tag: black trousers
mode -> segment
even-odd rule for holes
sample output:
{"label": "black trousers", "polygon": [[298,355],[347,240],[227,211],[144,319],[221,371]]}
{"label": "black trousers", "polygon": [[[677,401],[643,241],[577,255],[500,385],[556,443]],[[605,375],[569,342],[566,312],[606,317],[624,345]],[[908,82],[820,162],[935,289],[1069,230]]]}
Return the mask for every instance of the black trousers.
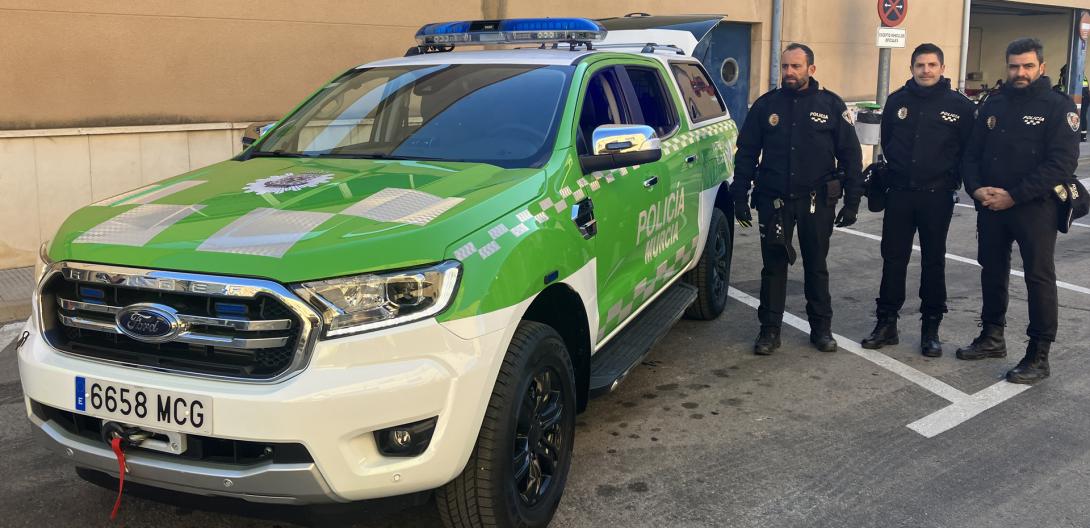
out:
{"label": "black trousers", "polygon": [[[828,328],[831,322],[832,314],[827,258],[834,219],[834,209],[826,204],[822,197],[818,195],[814,214],[809,212],[811,201],[809,195],[798,198],[786,199],[782,210],[785,238],[789,244],[796,229],[804,271],[804,288],[806,300],[806,311],[812,328]],[[783,246],[770,243],[762,236],[761,245],[762,261],[760,302],[758,317],[763,327],[781,327],[785,307],[788,266],[788,258]],[[753,196],[760,224],[771,222],[774,215],[772,198],[758,193]]]}
{"label": "black trousers", "polygon": [[983,301],[981,320],[986,323],[1005,326],[1005,316],[1008,305],[1008,290],[1012,242],[1017,242],[1023,262],[1026,286],[1028,291],[1029,324],[1027,335],[1033,339],[1051,342],[1056,339],[1058,312],[1057,288],[1055,278],[1054,252],[1057,237],[1056,216],[1056,202],[1050,197],[1016,205],[1004,211],[979,210],[977,219],[978,241],[978,262],[982,266],[981,279]]}
{"label": "black trousers", "polygon": [[946,241],[954,206],[953,195],[948,191],[892,190],[887,194],[882,233],[881,252],[883,260],[882,278],[877,306],[879,316],[896,316],[906,300],[906,278],[914,237],[918,231],[921,251],[921,280],[919,294],[921,301],[920,312],[926,316],[940,316],[948,311],[946,303],[947,297],[945,278]]}

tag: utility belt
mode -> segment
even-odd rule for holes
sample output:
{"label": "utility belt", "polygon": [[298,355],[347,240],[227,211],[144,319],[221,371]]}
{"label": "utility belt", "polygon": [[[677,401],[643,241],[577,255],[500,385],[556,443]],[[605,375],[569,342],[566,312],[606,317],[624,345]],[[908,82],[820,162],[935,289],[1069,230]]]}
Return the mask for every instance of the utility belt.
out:
{"label": "utility belt", "polygon": [[[766,215],[766,223],[759,225],[760,236],[766,245],[781,247],[785,251],[789,265],[793,265],[797,257],[795,250],[787,240],[783,212],[789,201],[804,199],[809,199],[809,214],[816,214],[818,200],[823,200],[828,207],[835,208],[839,200],[843,195],[843,181],[845,174],[842,168],[828,174],[824,182],[804,195],[790,193],[787,197],[771,196],[771,211]],[[760,189],[755,189],[754,195],[761,194]]]}
{"label": "utility belt", "polygon": [[759,182],[755,187],[753,196],[760,194],[775,200],[780,200],[781,203],[803,199],[810,200],[809,214],[814,214],[819,200],[824,202],[827,207],[835,208],[837,204],[844,194],[843,187],[843,180],[847,177],[844,169],[837,169],[826,174],[816,187],[799,191],[789,192],[785,195],[776,191],[770,192],[760,187]]}

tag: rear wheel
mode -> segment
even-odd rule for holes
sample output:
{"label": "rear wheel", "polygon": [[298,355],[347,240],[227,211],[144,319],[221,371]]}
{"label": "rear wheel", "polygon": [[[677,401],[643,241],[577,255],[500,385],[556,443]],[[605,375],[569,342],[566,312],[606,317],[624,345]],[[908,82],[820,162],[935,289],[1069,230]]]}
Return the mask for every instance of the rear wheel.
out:
{"label": "rear wheel", "polygon": [[698,288],[698,298],[686,311],[685,316],[690,319],[707,320],[716,319],[725,308],[729,285],[732,260],[733,240],[733,224],[721,209],[714,208],[712,214],[707,241],[696,267],[687,274],[686,281]]}
{"label": "rear wheel", "polygon": [[574,375],[570,358],[562,338],[548,325],[524,320],[517,328],[498,375],[475,448],[462,474],[437,491],[437,505],[444,524],[450,528],[485,527],[542,527],[548,525],[560,501],[571,464],[576,406]]}

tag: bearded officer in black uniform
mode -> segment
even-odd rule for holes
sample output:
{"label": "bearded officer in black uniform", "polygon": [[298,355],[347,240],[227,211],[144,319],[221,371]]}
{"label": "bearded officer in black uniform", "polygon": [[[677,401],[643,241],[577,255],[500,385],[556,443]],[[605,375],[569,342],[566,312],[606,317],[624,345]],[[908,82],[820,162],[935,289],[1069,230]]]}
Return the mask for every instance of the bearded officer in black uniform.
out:
{"label": "bearded officer in black uniform", "polygon": [[1025,270],[1030,323],[1027,332],[1030,339],[1025,356],[1006,376],[1009,382],[1033,384],[1050,376],[1048,357],[1051,343],[1056,339],[1058,313],[1054,258],[1057,229],[1057,204],[1052,195],[1054,186],[1071,177],[1077,166],[1079,151],[1079,118],[1073,102],[1066,96],[1050,89],[1050,79],[1046,77],[1043,47],[1037,39],[1019,39],[1007,47],[1008,80],[999,95],[990,97],[980,109],[964,160],[963,173],[966,190],[975,198],[978,214],[978,261],[982,267],[981,276],[983,300],[980,335],[968,346],[957,351],[957,358],[969,360],[1006,357],[1004,333],[1012,243],[1017,241]]}
{"label": "bearded officer in black uniform", "polygon": [[914,235],[918,232],[921,250],[921,354],[937,358],[943,353],[937,330],[947,310],[945,275],[946,241],[955,201],[955,193],[961,182],[960,167],[965,146],[972,131],[975,107],[967,98],[952,89],[949,79],[944,77],[944,54],[939,47],[929,43],[920,45],[913,51],[910,69],[913,76],[903,87],[889,96],[883,111],[881,127],[881,145],[888,167],[884,184],[888,189],[885,199],[881,248],[883,271],[876,313],[878,321],[874,331],[860,343],[864,348],[875,349],[899,342],[897,319],[906,297],[905,286],[907,268],[912,251]]}
{"label": "bearded officer in black uniform", "polygon": [[[753,349],[756,354],[769,355],[780,346],[780,331],[785,305],[788,264],[793,262],[795,253],[791,245],[792,232],[797,229],[804,269],[806,309],[811,329],[810,340],[820,351],[835,352],[837,345],[831,334],[832,310],[826,261],[833,226],[848,226],[855,222],[862,193],[861,170],[861,149],[849,112],[839,96],[822,88],[812,76],[816,70],[813,51],[805,45],[793,43],[781,55],[782,88],[768,92],[757,100],[750,110],[739,135],[734,178],[730,190],[735,200],[735,216],[742,226],[751,226],[752,216],[748,195],[754,183],[752,205],[757,209],[760,225],[763,266],[758,316],[761,327]],[[835,207],[841,193],[844,197],[844,207],[835,215]]]}

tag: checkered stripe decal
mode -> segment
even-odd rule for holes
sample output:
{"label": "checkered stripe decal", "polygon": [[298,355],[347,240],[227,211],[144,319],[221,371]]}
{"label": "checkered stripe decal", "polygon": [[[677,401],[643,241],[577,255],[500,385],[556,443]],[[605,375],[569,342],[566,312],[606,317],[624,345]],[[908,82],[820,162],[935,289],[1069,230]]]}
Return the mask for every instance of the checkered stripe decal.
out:
{"label": "checkered stripe decal", "polygon": [[[595,172],[577,180],[575,187],[562,187],[555,196],[544,198],[517,214],[503,219],[487,230],[487,238],[478,233],[475,239],[456,249],[454,255],[456,259],[463,261],[477,255],[483,260],[499,251],[504,244],[515,240],[506,235],[517,238],[533,231],[553,217],[564,213],[573,205],[581,201],[594,192],[628,174],[629,167]],[[735,122],[728,120],[680,134],[662,143],[663,157],[710,137],[720,137],[725,133],[737,131]],[[716,141],[713,148],[726,166],[728,173],[733,171],[733,151],[736,134],[728,133],[726,141]]]}
{"label": "checkered stripe decal", "polygon": [[633,288],[632,296],[617,302],[606,312],[606,318],[599,327],[598,340],[603,339],[610,330],[630,316],[634,308],[642,305],[654,292],[659,291],[666,282],[673,278],[684,269],[695,258],[699,237],[694,237],[690,243],[678,249],[673,258],[661,263],[655,268],[653,276],[643,278]]}

